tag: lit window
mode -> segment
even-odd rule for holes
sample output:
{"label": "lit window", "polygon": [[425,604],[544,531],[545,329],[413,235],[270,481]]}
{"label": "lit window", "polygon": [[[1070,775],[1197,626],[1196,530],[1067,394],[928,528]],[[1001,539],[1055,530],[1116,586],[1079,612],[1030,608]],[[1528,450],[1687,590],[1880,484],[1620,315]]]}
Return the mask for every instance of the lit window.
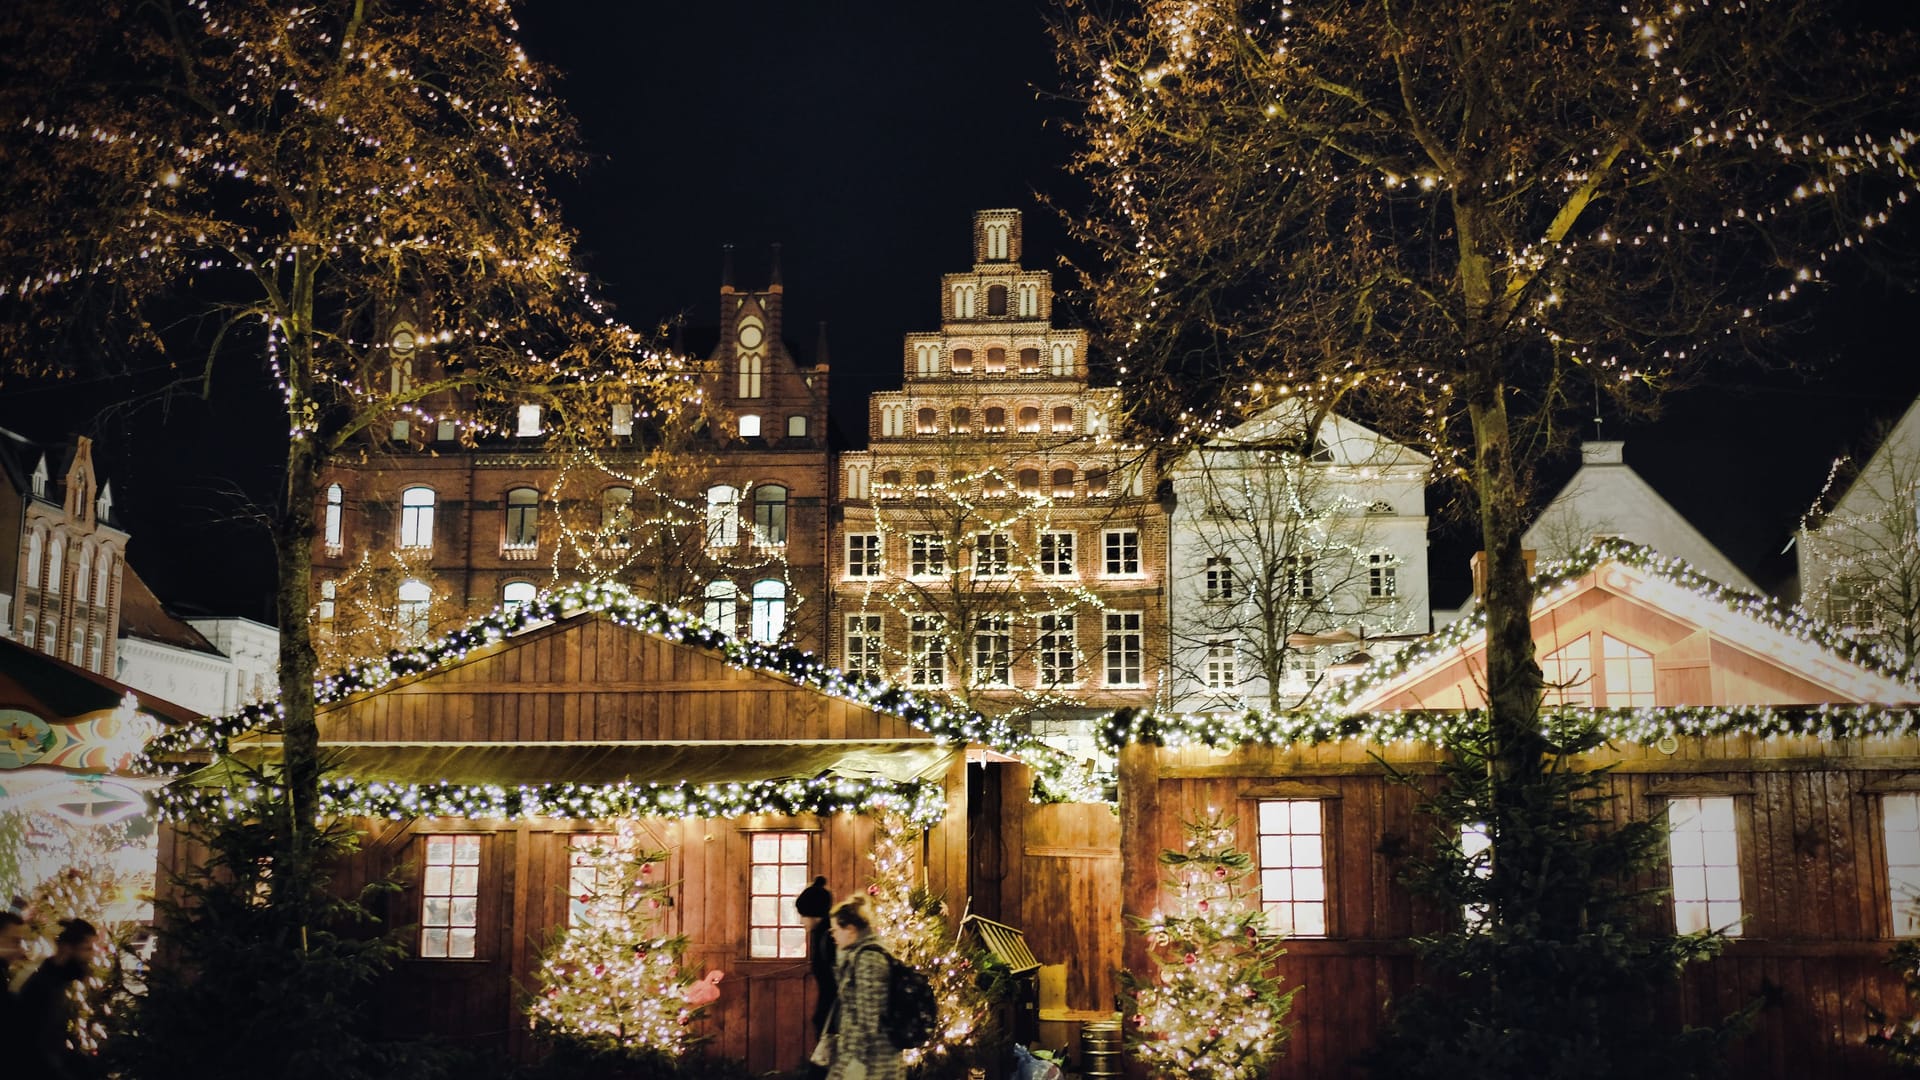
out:
{"label": "lit window", "polygon": [[773,484],[759,485],[754,492],[754,539],[760,545],[779,546],[787,544],[788,530],[787,512],[788,506],[788,492],[785,487]]}
{"label": "lit window", "polygon": [[534,488],[511,488],[506,494],[506,513],[504,543],[508,549],[529,549],[537,547],[537,519],[539,494]]}
{"label": "lit window", "polygon": [[965,284],[955,284],[952,288],[952,317],[956,319],[971,319],[974,315],[976,290],[974,286]]}
{"label": "lit window", "polygon": [[945,543],[942,537],[933,533],[915,533],[909,535],[909,575],[916,577],[937,576],[946,573]]}
{"label": "lit window", "polygon": [[40,529],[34,529],[29,533],[27,563],[27,582],[29,587],[37,589],[41,587],[40,577],[44,559],[45,535]]}
{"label": "lit window", "polygon": [[1024,374],[1038,374],[1040,370],[1040,350],[1036,348],[1021,348],[1019,355],[1020,370]]}
{"label": "lit window", "polygon": [[402,492],[402,510],[399,547],[412,549],[432,547],[436,496],[432,489],[424,487],[410,487]]}
{"label": "lit window", "polygon": [[630,545],[633,525],[633,504],[634,494],[631,488],[621,486],[604,489],[601,499],[601,529],[605,544],[614,548],[623,548]]}
{"label": "lit window", "polygon": [[1543,704],[1588,707],[1593,705],[1592,669],[1590,653],[1590,637],[1582,635],[1539,660],[1545,686]]}
{"label": "lit window", "polygon": [[990,406],[985,409],[983,418],[982,431],[988,434],[1001,434],[1006,432],[1006,415],[1004,407]]}
{"label": "lit window", "polygon": [[756,641],[769,644],[778,640],[784,630],[787,587],[782,581],[767,579],[756,582],[752,588],[750,619],[750,636]]}
{"label": "lit window", "polygon": [[1067,499],[1072,497],[1074,493],[1074,470],[1070,468],[1060,468],[1052,471],[1051,477],[1053,497],[1057,499]]}
{"label": "lit window", "polygon": [[889,499],[899,498],[902,492],[902,475],[899,470],[889,469],[882,472],[880,485],[882,498]]}
{"label": "lit window", "polygon": [[716,580],[705,586],[703,616],[706,622],[725,633],[732,634],[737,630],[737,588],[732,581]]}
{"label": "lit window", "polygon": [[1370,598],[1380,599],[1397,597],[1397,558],[1391,553],[1376,552],[1368,554],[1368,594]]}
{"label": "lit window", "polygon": [[1040,533],[1038,566],[1040,575],[1055,577],[1070,577],[1076,575],[1075,533],[1068,531],[1049,531]]}
{"label": "lit window", "polygon": [[738,433],[741,438],[753,438],[760,437],[762,433],[761,417],[757,414],[742,414],[738,419]]}
{"label": "lit window", "polygon": [[102,550],[94,579],[94,604],[105,605],[108,601],[114,560],[110,552]]}
{"label": "lit window", "polygon": [[542,407],[537,404],[522,404],[517,407],[516,437],[535,437],[541,434]]}
{"label": "lit window", "polygon": [[1105,530],[1103,536],[1104,558],[1103,562],[1104,574],[1109,576],[1136,575],[1141,572],[1139,539],[1138,531],[1131,529]]}
{"label": "lit window", "polygon": [[611,405],[611,414],[610,421],[611,433],[616,436],[630,436],[633,431],[633,405],[628,402],[616,402]]}
{"label": "lit window", "polygon": [[740,355],[738,362],[738,397],[744,399],[759,399],[762,395],[762,358],[757,352]]}
{"label": "lit window", "polygon": [[1322,802],[1312,799],[1262,800],[1258,808],[1261,905],[1266,917],[1265,929],[1268,933],[1302,937],[1323,937],[1327,935],[1326,900]]}
{"label": "lit window", "polygon": [[1071,685],[1077,681],[1076,615],[1068,613],[1048,613],[1040,615],[1038,645],[1040,682],[1042,686]]}
{"label": "lit window", "polygon": [[973,675],[975,685],[981,686],[1002,687],[1011,685],[1011,619],[1005,614],[986,616],[976,624],[974,638]]}
{"label": "lit window", "polygon": [[802,958],[806,956],[806,929],[792,901],[810,882],[809,835],[803,832],[760,832],[752,834],[750,874],[750,956],[757,958]]}
{"label": "lit window", "polygon": [[1051,427],[1052,432],[1056,434],[1070,434],[1073,430],[1073,409],[1069,406],[1057,406],[1052,410]]}
{"label": "lit window", "polygon": [[454,422],[450,420],[441,420],[436,423],[436,440],[444,442],[456,441],[459,432]]}
{"label": "lit window", "polygon": [[1135,687],[1144,685],[1143,674],[1144,639],[1142,625],[1143,615],[1138,612],[1106,612],[1105,617],[1105,684],[1110,687]]}
{"label": "lit window", "polygon": [[30,479],[30,484],[34,497],[46,498],[50,474],[46,458],[43,454],[38,461]]}
{"label": "lit window", "polygon": [[1321,671],[1320,657],[1317,650],[1296,648],[1288,651],[1284,657],[1282,666],[1283,676],[1297,687],[1311,688],[1318,681]]}
{"label": "lit window", "polygon": [[1732,796],[1672,798],[1668,808],[1673,898],[1677,931],[1684,934],[1714,928],[1731,937],[1742,934],[1738,848]]}
{"label": "lit window", "polygon": [[920,434],[934,434],[938,432],[937,419],[937,411],[929,406],[917,410],[916,417],[916,431]]}
{"label": "lit window", "polygon": [[319,589],[319,600],[317,606],[317,619],[324,623],[330,623],[335,619],[337,596],[337,583],[331,579],[320,582]]}
{"label": "lit window", "polygon": [[613,924],[608,920],[618,916],[626,898],[615,893],[623,880],[619,839],[616,834],[574,834],[567,837],[569,858],[567,924],[569,928]]}
{"label": "lit window", "polygon": [[1920,936],[1920,794],[1889,794],[1883,797],[1882,807],[1893,933],[1902,937]]}
{"label": "lit window", "polygon": [[530,581],[513,581],[505,584],[502,591],[503,610],[508,616],[512,616],[533,602],[537,595],[537,587]]}
{"label": "lit window", "polygon": [[847,615],[845,625],[844,672],[851,678],[881,679],[885,677],[884,663],[882,657],[882,616],[875,614]]}
{"label": "lit window", "polygon": [[981,476],[982,496],[989,498],[1000,498],[1006,496],[1007,492],[1006,478],[996,470],[990,470]]}
{"label": "lit window", "polygon": [[1305,601],[1314,599],[1317,595],[1312,557],[1305,555],[1286,556],[1282,561],[1282,583],[1285,594],[1291,599]]}
{"label": "lit window", "polygon": [[1650,707],[1655,704],[1654,663],[1650,652],[1638,648],[1607,634],[1602,634],[1605,686],[1608,706],[1613,708],[1630,707]]}
{"label": "lit window", "polygon": [[798,439],[808,437],[808,417],[804,415],[790,415],[787,420],[786,434],[788,438]]}
{"label": "lit window", "polygon": [[1051,346],[1051,374],[1057,377],[1067,377],[1073,375],[1073,350],[1070,344],[1058,343]]}
{"label": "lit window", "polygon": [[847,534],[846,557],[846,576],[851,578],[878,577],[881,573],[881,538],[877,533]]}
{"label": "lit window", "polygon": [[480,837],[476,835],[429,835],[424,837],[426,852],[423,869],[420,951],[421,958],[470,959],[476,956],[479,885]]}
{"label": "lit window", "polygon": [[[1490,879],[1492,874],[1492,841],[1484,823],[1466,823],[1461,826],[1461,851],[1468,864],[1472,876],[1482,881]],[[1467,926],[1476,926],[1486,921],[1488,910],[1486,904],[1468,904],[1463,907],[1463,920]]]}
{"label": "lit window", "polygon": [[870,490],[871,475],[870,466],[849,464],[847,468],[846,481],[846,496],[852,499],[863,500],[870,498]]}
{"label": "lit window", "polygon": [[1237,684],[1236,646],[1232,640],[1217,640],[1208,642],[1203,674],[1205,686],[1211,690],[1225,691],[1232,690]]}
{"label": "lit window", "polygon": [[430,619],[432,599],[431,586],[418,579],[407,579],[400,584],[397,591],[397,616],[398,628],[408,644],[418,644],[424,642],[430,632]]}
{"label": "lit window", "polygon": [[916,615],[909,618],[909,684],[916,688],[943,688],[946,684],[946,650],[943,621],[937,616]]}
{"label": "lit window", "polygon": [[85,603],[90,593],[90,580],[92,572],[93,550],[90,544],[83,543],[80,547],[76,567],[76,580],[74,594],[77,601]]}
{"label": "lit window", "polygon": [[1004,373],[1006,366],[1006,350],[1001,347],[992,347],[987,350],[985,364],[986,372],[990,374]]}
{"label": "lit window", "polygon": [[1018,411],[1018,432],[1023,433],[1038,433],[1040,429],[1040,412],[1038,408],[1033,406],[1023,406]]}
{"label": "lit window", "polygon": [[938,374],[939,352],[939,346],[935,344],[923,343],[915,346],[915,373],[922,377],[930,377]]}
{"label": "lit window", "polygon": [[[957,348],[952,351],[950,368],[952,372],[958,374],[966,374],[971,372],[973,363],[973,351],[968,348]],[[923,374],[932,374],[931,365],[928,370]],[[935,352],[937,356],[937,347]]]}
{"label": "lit window", "polygon": [[326,552],[330,555],[339,555],[344,551],[343,536],[343,489],[338,483],[327,486],[324,515],[324,543]]}
{"label": "lit window", "polygon": [[880,410],[881,436],[895,436],[904,434],[904,406],[890,404],[882,406]]}
{"label": "lit window", "polygon": [[707,489],[707,502],[705,524],[706,545],[710,548],[726,548],[736,546],[739,541],[739,525],[738,490],[728,485],[717,485]]}
{"label": "lit window", "polygon": [[1204,575],[1204,596],[1209,601],[1223,602],[1233,600],[1235,596],[1233,570],[1231,558],[1226,556],[1207,557]]}
{"label": "lit window", "polygon": [[1011,538],[1003,534],[981,533],[974,536],[973,574],[977,577],[1004,577],[1009,575],[1011,567]]}
{"label": "lit window", "polygon": [[67,541],[65,536],[57,531],[50,535],[47,553],[47,592],[58,595],[64,589],[64,557]]}
{"label": "lit window", "polygon": [[[1031,283],[1024,283],[1018,286],[1018,300],[1020,316],[1029,318],[1038,316],[1038,285]],[[1037,358],[1038,349],[1022,351],[1035,353]]]}
{"label": "lit window", "polygon": [[1040,488],[1040,473],[1038,469],[1027,468],[1018,470],[1016,474],[1016,483],[1021,495],[1038,496]]}

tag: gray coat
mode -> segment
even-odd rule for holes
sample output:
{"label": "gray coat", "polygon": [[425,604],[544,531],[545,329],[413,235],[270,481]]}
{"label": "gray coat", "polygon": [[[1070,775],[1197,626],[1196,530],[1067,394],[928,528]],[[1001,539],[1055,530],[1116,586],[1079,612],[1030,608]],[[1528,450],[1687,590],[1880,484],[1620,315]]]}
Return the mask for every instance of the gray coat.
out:
{"label": "gray coat", "polygon": [[891,962],[870,933],[839,953],[837,960],[838,978],[838,1015],[834,1057],[826,1080],[844,1080],[846,1064],[855,1060],[865,1063],[867,1080],[901,1080],[905,1071],[901,1054],[890,1042],[879,1024],[887,1000]]}

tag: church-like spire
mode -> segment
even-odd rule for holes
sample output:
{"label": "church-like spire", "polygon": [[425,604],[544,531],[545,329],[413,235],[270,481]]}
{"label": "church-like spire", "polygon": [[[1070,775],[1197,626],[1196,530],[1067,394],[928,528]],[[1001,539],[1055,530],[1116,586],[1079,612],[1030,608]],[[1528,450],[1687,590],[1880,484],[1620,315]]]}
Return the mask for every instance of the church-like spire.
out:
{"label": "church-like spire", "polygon": [[824,319],[818,322],[818,336],[814,363],[816,367],[824,368],[828,366],[829,356],[827,328],[827,323]]}
{"label": "church-like spire", "polygon": [[734,286],[733,259],[733,246],[729,243],[724,243],[722,247],[722,255],[721,286],[723,290],[731,290]]}
{"label": "church-like spire", "polygon": [[770,288],[783,288],[781,257],[782,245],[778,242],[771,244],[771,257]]}

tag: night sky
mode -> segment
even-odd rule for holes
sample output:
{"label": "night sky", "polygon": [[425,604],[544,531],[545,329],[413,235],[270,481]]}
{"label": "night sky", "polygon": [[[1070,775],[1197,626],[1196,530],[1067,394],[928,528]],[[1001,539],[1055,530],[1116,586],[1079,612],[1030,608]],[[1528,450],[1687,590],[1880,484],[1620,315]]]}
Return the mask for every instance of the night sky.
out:
{"label": "night sky", "polygon": [[[1059,220],[1037,197],[1073,206],[1079,196],[1062,168],[1072,145],[1057,121],[1071,110],[1049,94],[1057,82],[1040,4],[1027,0],[978,0],[962,5],[904,3],[612,5],[540,0],[522,15],[529,52],[562,72],[561,91],[595,160],[582,177],[558,185],[566,217],[581,234],[585,261],[627,320],[644,328],[681,314],[692,328],[716,323],[721,244],[735,244],[736,281],[745,288],[766,284],[769,244],[782,243],[788,340],[804,363],[814,359],[817,322],[828,321],[836,422],[842,431],[863,439],[867,393],[900,385],[900,335],[937,328],[939,275],[968,265],[970,212],[1005,205],[1026,210],[1026,265],[1051,265],[1068,251]],[[1627,461],[1763,586],[1777,586],[1792,572],[1792,556],[1779,554],[1837,453],[1872,449],[1863,442],[1874,421],[1895,419],[1920,392],[1920,372],[1908,329],[1916,299],[1899,284],[1860,274],[1799,311],[1807,317],[1780,355],[1811,372],[1732,371],[1672,402],[1660,422],[1631,430],[1609,422],[1606,437],[1626,439]],[[132,563],[174,607],[266,619],[271,609],[271,549],[250,508],[270,498],[285,428],[260,375],[233,365],[211,400],[99,412],[132,392],[121,382],[6,389],[0,424],[41,439],[73,430],[96,438],[96,462],[129,520]],[[1434,539],[1435,606],[1454,606],[1464,597],[1470,542],[1454,527]],[[1573,463],[1550,469],[1548,495]],[[1056,265],[1056,287],[1073,284]]]}

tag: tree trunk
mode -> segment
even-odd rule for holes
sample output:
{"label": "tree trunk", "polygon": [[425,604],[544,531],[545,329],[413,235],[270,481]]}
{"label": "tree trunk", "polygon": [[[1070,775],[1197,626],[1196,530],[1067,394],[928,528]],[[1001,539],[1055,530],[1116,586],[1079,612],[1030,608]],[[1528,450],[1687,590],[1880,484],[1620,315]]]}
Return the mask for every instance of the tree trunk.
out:
{"label": "tree trunk", "polygon": [[319,760],[314,685],[317,663],[311,635],[310,606],[315,499],[321,462],[308,433],[298,432],[289,442],[285,497],[274,535],[278,577],[277,612],[280,630],[279,675],[288,817],[287,846],[297,865],[318,817]]}
{"label": "tree trunk", "polygon": [[1545,746],[1537,724],[1544,679],[1535,657],[1530,615],[1535,591],[1521,550],[1526,508],[1512,455],[1504,383],[1490,377],[1468,402],[1475,443],[1473,478],[1485,561],[1483,606],[1486,613],[1486,691],[1496,776],[1495,796],[1498,801],[1505,781],[1537,771]]}

